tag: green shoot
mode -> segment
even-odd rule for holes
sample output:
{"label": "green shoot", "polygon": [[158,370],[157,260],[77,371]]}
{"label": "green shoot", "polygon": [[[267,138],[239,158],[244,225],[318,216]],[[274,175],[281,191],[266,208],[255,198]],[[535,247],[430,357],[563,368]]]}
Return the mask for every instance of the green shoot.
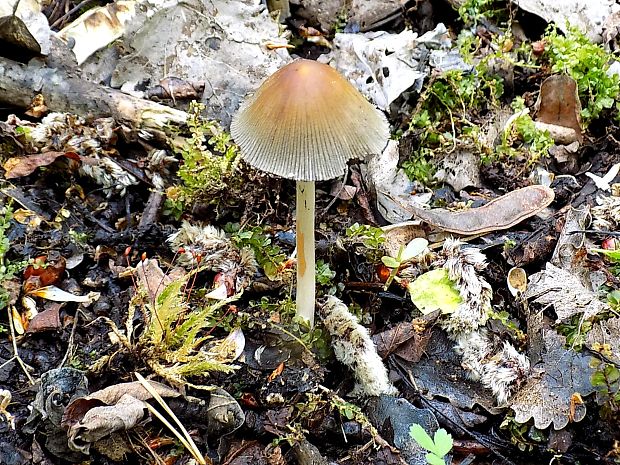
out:
{"label": "green shoot", "polygon": [[451,435],[444,429],[440,429],[436,431],[432,439],[420,424],[412,424],[410,428],[410,435],[418,444],[429,452],[426,456],[427,463],[430,465],[445,465],[444,457],[450,452],[453,446],[453,440]]}

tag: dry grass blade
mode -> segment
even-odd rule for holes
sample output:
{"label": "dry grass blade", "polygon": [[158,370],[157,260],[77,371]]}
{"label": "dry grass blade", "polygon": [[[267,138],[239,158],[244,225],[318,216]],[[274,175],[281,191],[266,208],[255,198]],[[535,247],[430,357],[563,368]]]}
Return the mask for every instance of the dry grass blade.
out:
{"label": "dry grass blade", "polygon": [[201,465],[208,465],[189,433],[169,407],[164,400],[143,376],[136,372],[135,374],[138,380],[175,422],[181,432],[180,432],[160,413],[147,402],[146,405],[151,413],[157,417],[179,440],[190,453],[195,460]]}

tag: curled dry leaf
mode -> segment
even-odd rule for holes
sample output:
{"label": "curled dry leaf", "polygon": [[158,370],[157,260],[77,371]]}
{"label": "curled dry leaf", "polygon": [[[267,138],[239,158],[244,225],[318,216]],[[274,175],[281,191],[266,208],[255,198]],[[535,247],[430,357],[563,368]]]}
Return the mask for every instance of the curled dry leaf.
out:
{"label": "curled dry leaf", "polygon": [[86,295],[80,296],[69,293],[55,286],[45,286],[29,292],[29,295],[39,297],[48,300],[59,302],[75,302],[89,304],[98,300],[101,294],[97,292],[90,292]]}
{"label": "curled dry leaf", "polygon": [[462,355],[456,353],[454,341],[449,339],[445,331],[436,328],[431,334],[431,339],[426,348],[424,355],[418,363],[402,363],[401,366],[407,371],[410,378],[415,384],[418,390],[429,398],[439,397],[449,399],[450,403],[459,408],[470,411],[477,403],[490,413],[499,413],[491,390],[484,388],[480,382],[471,380],[471,372],[466,371],[463,365]]}
{"label": "curled dry leaf", "polygon": [[[138,382],[131,382],[114,385],[96,392],[90,395],[74,399],[65,409],[62,420],[63,427],[68,427],[69,446],[72,450],[85,453],[89,452],[91,444],[117,431],[129,430],[146,417],[148,410],[144,402],[153,396]],[[167,398],[180,396],[179,392],[165,385],[155,382],[149,382],[160,396]]]}
{"label": "curled dry leaf", "polygon": [[430,314],[417,318],[410,322],[402,322],[390,329],[377,334],[372,337],[373,341],[376,345],[379,356],[384,359],[391,354],[397,355],[404,360],[408,362],[415,362],[419,361],[425,351],[431,336],[431,326],[436,321],[441,312],[437,311]]}
{"label": "curled dry leaf", "polygon": [[[577,91],[577,82],[567,75],[559,74],[548,77],[541,85],[538,103],[537,123],[543,123],[542,129],[551,129],[550,132],[556,141],[563,144],[569,144],[575,141],[582,142],[583,138],[581,132],[581,122],[580,117],[581,107]],[[552,130],[554,126],[558,127],[559,131]]]}
{"label": "curled dry leaf", "polygon": [[4,163],[3,167],[6,172],[4,177],[7,179],[17,178],[29,175],[35,171],[38,167],[50,165],[58,158],[63,156],[77,160],[79,160],[79,156],[72,152],[63,152],[50,151],[42,153],[24,156],[25,157],[16,157],[10,158]]}
{"label": "curled dry leaf", "polygon": [[533,417],[536,428],[544,429],[553,424],[555,431],[563,428],[571,421],[579,422],[585,417],[586,409],[584,404],[576,404],[572,401],[576,393],[582,397],[594,392],[590,379],[594,369],[590,367],[590,357],[572,350],[564,348],[565,338],[552,331],[548,331],[544,337],[545,350],[542,356],[542,362],[533,368],[533,372],[525,384],[514,396],[510,405],[515,414],[515,420],[519,423],[526,423]]}
{"label": "curled dry leaf", "polygon": [[91,444],[117,431],[126,431],[132,428],[147,417],[148,413],[148,409],[145,403],[125,393],[114,406],[102,406],[93,408],[87,412],[81,421],[71,426],[68,431],[68,443],[70,448],[76,452],[89,453]]}
{"label": "curled dry leaf", "polygon": [[554,190],[541,185],[532,185],[508,193],[489,202],[481,207],[464,211],[454,212],[443,209],[425,210],[412,204],[407,206],[408,210],[417,217],[437,228],[445,231],[463,235],[483,234],[499,230],[507,229],[538,213],[548,206],[554,200]]}

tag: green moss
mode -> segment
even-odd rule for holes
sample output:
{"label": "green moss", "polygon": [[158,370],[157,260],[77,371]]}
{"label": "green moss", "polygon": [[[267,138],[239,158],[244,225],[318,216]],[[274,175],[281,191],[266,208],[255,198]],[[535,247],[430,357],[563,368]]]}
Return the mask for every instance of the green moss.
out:
{"label": "green moss", "polygon": [[620,91],[620,77],[616,74],[609,74],[610,63],[615,57],[604,50],[602,46],[591,43],[587,37],[575,28],[570,28],[564,36],[556,28],[552,27],[547,32],[544,39],[546,43],[544,58],[550,63],[552,73],[566,73],[576,81],[582,106],[581,114],[584,127],[605,112],[613,109],[617,114],[617,104]]}
{"label": "green moss", "polygon": [[240,158],[238,148],[231,140],[230,134],[224,131],[217,122],[204,119],[201,114],[205,107],[200,103],[193,102],[190,106],[187,124],[190,134],[176,151],[184,160],[177,173],[183,184],[168,189],[165,212],[170,215],[179,218],[188,204],[198,201],[210,204],[216,204],[222,200],[221,194],[240,185],[241,179],[233,174]]}

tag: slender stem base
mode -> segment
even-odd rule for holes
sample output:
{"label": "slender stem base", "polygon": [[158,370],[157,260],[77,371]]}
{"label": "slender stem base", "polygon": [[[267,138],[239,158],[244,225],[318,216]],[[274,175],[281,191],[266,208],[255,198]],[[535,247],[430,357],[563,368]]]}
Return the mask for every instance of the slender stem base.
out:
{"label": "slender stem base", "polygon": [[297,216],[296,221],[297,261],[297,296],[296,300],[297,314],[309,321],[311,328],[314,324],[315,300],[315,237],[314,233],[315,205],[315,183],[311,181],[296,181],[296,206]]}

